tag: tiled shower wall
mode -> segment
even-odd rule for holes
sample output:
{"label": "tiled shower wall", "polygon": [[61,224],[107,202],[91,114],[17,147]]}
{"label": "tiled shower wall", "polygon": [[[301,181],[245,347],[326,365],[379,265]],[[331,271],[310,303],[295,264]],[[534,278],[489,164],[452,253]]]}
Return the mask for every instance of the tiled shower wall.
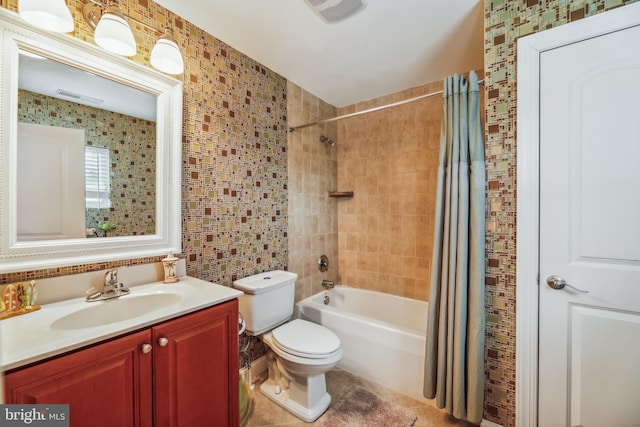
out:
{"label": "tiled shower wall", "polygon": [[[290,132],[288,138],[289,156],[288,163],[289,185],[289,269],[299,275],[296,284],[296,302],[320,291],[322,279],[338,281],[338,200],[328,196],[329,191],[335,191],[337,184],[337,153],[340,143],[337,138],[336,123],[312,126]],[[293,83],[287,82],[287,111],[290,126],[297,126],[336,116],[336,109]],[[318,268],[318,260],[323,253],[329,260],[329,270],[321,273]],[[337,143],[333,146],[320,141],[320,136],[326,136]]]}
{"label": "tiled shower wall", "polygon": [[487,118],[485,128],[488,178],[487,199],[490,211],[490,217],[487,224],[487,328],[487,357],[488,381],[485,399],[485,418],[507,427],[515,426],[515,366],[516,362],[515,345],[515,314],[516,208],[516,98],[516,62],[517,38],[555,27],[633,2],[626,0],[485,0],[485,76],[486,110]]}
{"label": "tiled shower wall", "polygon": [[[442,94],[437,94],[416,101],[342,120],[338,126],[338,186],[341,191],[354,190],[354,198],[339,200],[339,234],[340,278],[343,284],[428,301],[429,293],[438,163],[440,143],[440,128],[442,113]],[[338,109],[340,116],[442,91],[441,81]],[[481,106],[484,97],[481,86]]]}
{"label": "tiled shower wall", "polygon": [[[442,111],[442,95],[427,98],[399,106],[357,116],[340,121],[338,125],[338,186],[340,191],[354,191],[354,197],[338,200],[340,275],[341,282],[346,285],[424,300],[428,300],[438,162],[440,122]],[[438,82],[338,109],[338,114],[343,115],[442,90],[442,83]]]}
{"label": "tiled shower wall", "polygon": [[[280,76],[152,1],[144,0],[126,0],[121,2],[124,12],[159,29],[168,24],[173,27],[185,61],[185,73],[179,77],[184,82],[182,144],[183,153],[182,188],[183,252],[186,256],[188,275],[227,285],[237,278],[267,270],[287,268],[288,259],[287,212],[288,206],[286,80]],[[159,257],[13,273],[0,275],[0,283],[64,275],[127,265],[160,261]],[[157,35],[138,25],[131,25],[138,44],[138,53],[131,59],[146,66]],[[77,24],[72,36],[93,43],[93,36],[82,18],[83,0],[66,0]],[[3,7],[17,11],[17,0],[2,0]]]}

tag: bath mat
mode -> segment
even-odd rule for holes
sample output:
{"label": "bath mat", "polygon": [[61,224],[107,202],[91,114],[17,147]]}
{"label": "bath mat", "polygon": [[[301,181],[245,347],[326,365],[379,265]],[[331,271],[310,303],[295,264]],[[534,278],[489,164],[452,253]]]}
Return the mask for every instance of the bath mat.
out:
{"label": "bath mat", "polygon": [[417,418],[415,414],[408,410],[393,403],[383,399],[375,394],[359,386],[355,386],[327,410],[313,425],[327,427],[374,427],[378,426],[383,427],[396,427],[413,426]]}

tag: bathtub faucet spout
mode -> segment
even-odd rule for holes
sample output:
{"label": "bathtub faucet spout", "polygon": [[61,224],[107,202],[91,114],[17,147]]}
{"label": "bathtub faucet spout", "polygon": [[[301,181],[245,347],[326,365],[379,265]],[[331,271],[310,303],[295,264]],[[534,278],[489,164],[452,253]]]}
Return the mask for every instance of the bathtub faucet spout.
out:
{"label": "bathtub faucet spout", "polygon": [[329,280],[323,279],[322,282],[322,286],[328,289],[334,288],[334,282]]}

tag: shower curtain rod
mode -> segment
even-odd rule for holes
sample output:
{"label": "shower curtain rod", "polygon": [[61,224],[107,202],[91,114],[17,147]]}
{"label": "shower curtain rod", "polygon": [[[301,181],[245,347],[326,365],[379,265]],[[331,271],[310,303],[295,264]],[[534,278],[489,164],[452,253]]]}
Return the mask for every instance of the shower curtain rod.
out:
{"label": "shower curtain rod", "polygon": [[[400,101],[356,112],[343,115],[332,118],[321,120],[297,126],[290,127],[289,132],[305,128],[316,125],[331,123],[336,121],[361,115],[405,104],[437,95],[442,94],[443,90],[438,91]],[[479,80],[477,84],[484,84],[484,80]]]}

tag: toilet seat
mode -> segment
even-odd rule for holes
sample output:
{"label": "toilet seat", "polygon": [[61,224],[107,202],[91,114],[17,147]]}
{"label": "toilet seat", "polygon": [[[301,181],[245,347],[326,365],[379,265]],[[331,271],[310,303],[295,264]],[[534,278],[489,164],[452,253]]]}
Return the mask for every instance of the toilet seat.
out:
{"label": "toilet seat", "polygon": [[273,330],[271,334],[273,344],[281,350],[289,354],[300,357],[314,359],[323,359],[334,355],[341,350],[339,338],[330,330],[320,325],[300,319],[296,319]]}

